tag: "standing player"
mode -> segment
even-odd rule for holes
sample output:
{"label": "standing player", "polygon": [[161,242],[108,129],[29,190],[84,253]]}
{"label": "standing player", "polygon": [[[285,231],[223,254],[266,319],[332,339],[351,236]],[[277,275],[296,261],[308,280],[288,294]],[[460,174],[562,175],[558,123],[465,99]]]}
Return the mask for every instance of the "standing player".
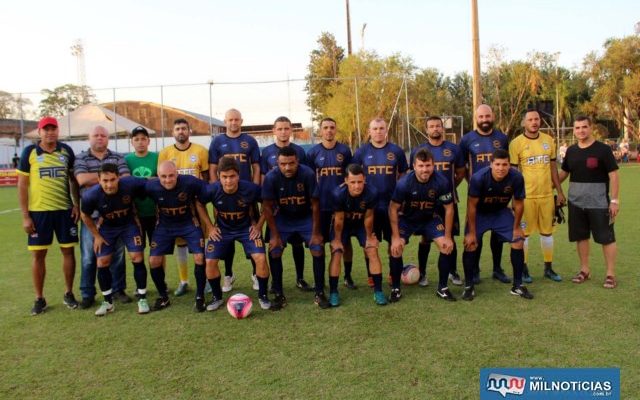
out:
{"label": "standing player", "polygon": [[[353,158],[353,163],[362,165],[367,183],[376,189],[378,193],[378,201],[376,207],[374,221],[374,233],[379,240],[386,240],[388,245],[391,240],[391,230],[389,222],[389,206],[392,195],[395,189],[397,180],[407,171],[408,167],[404,151],[398,146],[388,141],[388,134],[386,122],[381,118],[376,118],[369,122],[368,133],[370,140],[356,151]],[[366,271],[370,273],[368,266]],[[368,263],[367,257],[364,262]]]}
{"label": "standing player", "polygon": [[[190,175],[203,180],[206,183],[209,179],[209,173],[208,154],[206,148],[198,144],[190,142],[191,129],[186,119],[181,118],[174,121],[172,134],[175,140],[175,144],[166,147],[160,152],[158,160],[160,164],[165,161],[170,161],[174,163],[177,169],[177,173],[181,175]],[[180,238],[176,241],[177,245],[177,253],[178,269],[180,282],[174,293],[177,296],[183,296],[188,290],[188,262],[187,247],[184,239]]]}
{"label": "standing player", "polygon": [[[434,173],[433,155],[424,147],[416,152],[413,164],[413,171],[399,180],[392,196],[389,208],[389,218],[392,232],[390,264],[392,279],[392,289],[390,297],[390,302],[398,302],[401,298],[400,282],[403,266],[402,253],[412,234],[422,235],[435,242],[441,253],[438,263],[439,273],[439,283],[436,293],[439,298],[449,301],[456,300],[446,285],[449,273],[449,264],[445,257],[453,251],[452,231],[454,212],[452,202],[451,185],[442,175]],[[441,204],[445,211],[444,221],[436,211],[437,205]]]}
{"label": "standing player", "polygon": [[[109,133],[103,126],[96,126],[89,135],[89,149],[78,154],[74,163],[74,172],[80,188],[80,195],[93,186],[98,185],[98,172],[103,164],[110,163],[118,165],[119,175],[127,177],[130,173],[123,155],[108,149]],[[97,267],[97,262],[93,246],[93,236],[86,225],[82,222],[80,233],[81,272],[80,281],[80,289],[82,297],[80,308],[87,309],[94,305],[96,291],[95,286]],[[126,266],[124,256],[124,244],[118,240],[110,268],[112,275],[114,297],[122,303],[128,303],[133,300],[125,293],[126,283]],[[98,214],[94,212],[94,221],[98,219]]]}
{"label": "standing player", "polygon": [[[213,183],[218,180],[217,171],[219,160],[224,156],[229,156],[237,160],[240,166],[240,179],[248,181],[258,185],[261,183],[260,160],[260,156],[259,147],[256,140],[248,134],[241,131],[243,119],[240,112],[235,109],[229,109],[225,114],[224,122],[227,130],[224,134],[216,136],[212,141],[209,148],[210,178],[210,182]],[[225,260],[225,274],[222,291],[227,292],[232,290],[235,279],[233,272],[233,261],[236,249],[232,247]],[[251,258],[253,271],[252,274],[253,290],[258,290],[259,286],[256,276],[256,268]]]}
{"label": "standing player", "polygon": [[282,253],[290,236],[298,235],[302,237],[312,256],[315,288],[315,303],[321,308],[326,308],[330,306],[324,292],[324,280],[325,266],[323,240],[320,230],[320,211],[316,178],[315,174],[309,167],[299,164],[295,151],[290,147],[284,147],[279,150],[278,157],[278,168],[271,171],[265,176],[262,189],[263,211],[270,233],[269,248],[271,264],[271,272],[273,276],[273,288],[276,294],[276,301],[280,304],[286,304],[282,284]]}
{"label": "standing player", "polygon": [[[452,236],[458,236],[460,232],[459,221],[458,205],[459,200],[456,189],[460,182],[464,179],[465,169],[464,160],[458,146],[451,142],[445,140],[443,122],[441,118],[437,116],[431,116],[426,120],[427,142],[413,149],[411,153],[410,160],[412,166],[415,154],[420,148],[427,148],[432,154],[434,159],[435,171],[446,177],[451,186],[451,190],[454,197],[454,219],[452,231]],[[430,243],[424,237],[419,244],[418,255],[418,261],[420,273],[419,286],[428,286],[428,280],[426,274],[427,261],[430,250]],[[447,255],[450,270],[449,279],[454,285],[462,286],[462,282],[456,270],[457,250],[456,244],[454,239],[453,249],[450,255]],[[444,217],[444,209],[439,206],[437,211],[443,219]]]}
{"label": "standing player", "polygon": [[28,235],[28,249],[32,255],[31,265],[33,282],[36,298],[30,314],[37,315],[46,310],[47,304],[43,294],[48,247],[52,244],[54,231],[62,253],[65,284],[64,304],[71,309],[78,308],[78,303],[72,293],[76,262],[73,248],[78,242],[77,222],[78,218],[78,186],[73,174],[74,154],[70,147],[58,141],[59,130],[57,120],[52,117],[44,117],[38,122],[39,143],[27,146],[23,151],[17,171],[18,177],[18,195],[22,216],[22,227]]}
{"label": "standing player", "polygon": [[[135,151],[125,156],[125,160],[132,176],[143,178],[157,177],[158,153],[149,151],[150,140],[148,131],[143,126],[138,126],[131,131],[131,143]],[[157,220],[155,203],[149,198],[134,198],[138,219],[141,225],[143,245],[146,245],[148,239],[150,243]]]}
{"label": "standing player", "polygon": [[[145,196],[144,190],[146,180],[132,177],[118,178],[118,166],[114,164],[103,164],[99,172],[99,184],[92,187],[82,195],[81,218],[93,236],[93,245],[97,260],[97,275],[100,288],[105,300],[95,313],[96,316],[102,316],[114,311],[111,273],[109,269],[117,241],[122,240],[128,250],[134,269],[134,277],[137,288],[136,294],[138,298],[138,314],[145,314],[150,311],[146,296],[147,274],[143,256],[144,246],[141,230],[135,215],[134,199]],[[98,212],[100,216],[99,224],[96,224],[91,216],[94,212]]]}
{"label": "standing player", "polygon": [[[466,165],[466,176],[468,180],[478,171],[484,167],[489,166],[491,162],[491,157],[494,150],[501,149],[508,150],[508,139],[506,135],[500,131],[494,128],[494,115],[491,109],[488,105],[484,104],[478,107],[476,111],[476,118],[477,130],[466,133],[461,139],[460,146],[461,153]],[[492,232],[490,243],[493,262],[493,272],[492,277],[504,283],[511,283],[510,279],[504,272],[501,266],[502,250],[503,243],[499,239],[497,235]],[[476,253],[478,257],[476,263],[474,275],[473,279],[476,284],[480,283],[479,264],[482,247],[482,237],[479,237],[478,249]]]}
{"label": "standing player", "polygon": [[[247,256],[254,260],[256,267],[256,273],[259,285],[259,302],[262,309],[278,310],[284,305],[282,296],[276,298],[273,304],[269,299],[267,293],[269,270],[266,259],[259,220],[259,216],[254,214],[257,203],[260,199],[260,187],[249,181],[240,180],[239,175],[240,170],[238,161],[230,157],[222,157],[217,165],[218,181],[208,186],[206,194],[198,200],[204,204],[211,202],[216,209],[215,225],[212,224],[208,214],[203,216],[208,232],[208,241],[206,249],[206,275],[213,292],[212,301],[206,306],[206,310],[211,311],[217,310],[223,303],[220,279],[219,260],[223,258],[236,241],[241,243]],[[196,308],[199,312],[204,310],[204,302],[196,301]]]}
{"label": "standing player", "polygon": [[[321,120],[320,126],[322,141],[310,149],[307,154],[308,165],[316,172],[318,196],[320,203],[320,230],[324,243],[329,242],[331,219],[333,212],[333,206],[331,202],[331,192],[344,181],[344,168],[351,163],[352,153],[348,146],[336,140],[336,122],[332,118],[326,117]],[[344,249],[345,279],[345,284],[348,288],[356,289],[351,277],[352,263],[352,248],[349,243]]]}
{"label": "standing player", "polygon": [[[288,146],[292,147],[296,153],[300,164],[306,165],[306,155],[302,147],[290,141],[292,129],[290,120],[286,117],[282,116],[276,119],[273,126],[274,139],[274,143],[266,147],[262,150],[260,171],[263,179],[267,172],[278,167],[277,160],[279,149]],[[296,270],[296,286],[304,291],[309,291],[313,290],[304,279],[304,251],[302,238],[292,238],[292,253]],[[268,232],[264,237],[268,242]],[[269,266],[273,262],[269,260]]]}
{"label": "standing player", "polygon": [[201,180],[190,175],[179,175],[174,163],[170,161],[162,161],[158,167],[158,175],[159,179],[146,181],[145,192],[156,204],[158,212],[158,222],[150,246],[150,274],[160,296],[156,299],[153,310],[162,310],[170,305],[163,265],[163,259],[166,254],[173,254],[176,238],[182,238],[186,243],[189,250],[193,255],[195,264],[194,273],[196,280],[196,293],[203,293],[206,283],[204,252],[204,240],[198,216],[207,211],[201,210],[196,211],[195,208],[204,208],[196,199],[203,197],[206,189],[206,183]]}
{"label": "standing player", "polygon": [[364,251],[369,263],[372,279],[374,283],[374,301],[379,305],[387,305],[387,300],[382,290],[381,262],[378,252],[379,243],[374,231],[375,224],[374,220],[375,210],[378,203],[378,194],[371,184],[365,184],[365,175],[362,166],[358,164],[349,164],[346,169],[345,183],[334,190],[333,195],[334,212],[331,231],[331,255],[329,280],[330,292],[329,301],[332,307],[337,307],[340,303],[338,291],[338,283],[340,272],[340,263],[345,244],[349,242],[352,236],[356,237]]}
{"label": "standing player", "polygon": [[[524,265],[524,253],[523,249],[524,233],[521,227],[521,220],[523,213],[523,200],[525,196],[524,180],[522,174],[514,168],[510,168],[508,151],[501,149],[493,151],[490,167],[485,167],[472,176],[469,183],[467,210],[467,225],[465,231],[463,262],[465,274],[465,287],[462,298],[469,301],[475,297],[473,278],[478,240],[488,229],[496,233],[502,241],[511,243],[511,261],[513,269],[513,284],[510,293],[531,300],[533,296],[522,283],[522,272]],[[513,212],[508,206],[513,197]]]}
{"label": "standing player", "polygon": [[[562,279],[552,268],[553,254],[553,223],[556,205],[560,206],[566,201],[560,184],[556,162],[556,154],[554,138],[539,131],[541,121],[539,112],[535,110],[529,110],[525,113],[524,122],[524,133],[513,140],[509,145],[510,159],[511,165],[519,169],[524,176],[526,196],[524,203],[523,227],[525,236],[524,245],[524,260],[523,281],[530,284],[532,280],[527,267],[528,255],[528,239],[531,234],[537,232],[539,233],[544,262],[544,277],[559,283]],[[557,190],[557,200],[554,201],[553,188]]]}

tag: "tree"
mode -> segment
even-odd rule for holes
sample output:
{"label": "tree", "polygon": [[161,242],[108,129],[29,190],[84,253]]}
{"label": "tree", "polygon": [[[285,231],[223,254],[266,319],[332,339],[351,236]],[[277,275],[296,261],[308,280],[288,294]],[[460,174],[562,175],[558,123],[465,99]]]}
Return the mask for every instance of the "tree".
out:
{"label": "tree", "polygon": [[340,64],[344,58],[344,49],[338,46],[335,38],[331,33],[323,32],[317,42],[319,48],[312,51],[310,57],[306,79],[305,90],[308,94],[306,103],[311,109],[314,119],[318,120],[322,118],[322,110],[325,106],[331,95],[331,90],[341,83],[335,79],[339,77],[339,68]]}
{"label": "tree", "polygon": [[40,92],[45,97],[40,103],[39,107],[41,116],[51,116],[60,117],[66,113],[74,110],[81,105],[88,104],[95,100],[95,96],[91,93],[91,89],[87,86],[79,86],[71,84],[56,87],[54,90],[44,89]]}
{"label": "tree", "polygon": [[22,114],[26,113],[25,107],[31,105],[31,101],[28,99],[20,96],[16,96],[8,92],[0,91],[0,119],[13,118],[21,118],[21,107],[24,109]]}

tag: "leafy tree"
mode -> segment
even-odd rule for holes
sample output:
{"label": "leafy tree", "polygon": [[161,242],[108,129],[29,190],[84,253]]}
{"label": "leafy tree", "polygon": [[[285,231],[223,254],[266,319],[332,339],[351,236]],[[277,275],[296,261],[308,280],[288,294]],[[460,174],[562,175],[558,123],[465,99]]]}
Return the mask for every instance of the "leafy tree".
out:
{"label": "leafy tree", "polygon": [[339,77],[339,70],[340,64],[344,58],[344,49],[337,45],[335,37],[331,33],[323,32],[317,42],[319,48],[315,49],[311,52],[305,88],[308,94],[306,103],[310,108],[313,114],[314,119],[318,120],[322,118],[322,114],[320,110],[324,108],[331,95],[331,90],[341,84],[335,79]]}
{"label": "leafy tree", "polygon": [[39,107],[41,116],[47,116],[47,115],[59,117],[70,111],[74,110],[81,105],[88,104],[95,100],[95,96],[91,93],[91,89],[87,86],[79,86],[71,84],[67,84],[62,86],[57,87],[52,90],[44,89],[40,92],[46,97],[40,103]]}
{"label": "leafy tree", "polygon": [[24,108],[31,105],[31,101],[27,98],[16,96],[8,92],[0,91],[0,119],[13,118],[19,118],[21,114],[20,111],[20,107],[23,106],[23,114],[27,113],[27,110],[24,110]]}

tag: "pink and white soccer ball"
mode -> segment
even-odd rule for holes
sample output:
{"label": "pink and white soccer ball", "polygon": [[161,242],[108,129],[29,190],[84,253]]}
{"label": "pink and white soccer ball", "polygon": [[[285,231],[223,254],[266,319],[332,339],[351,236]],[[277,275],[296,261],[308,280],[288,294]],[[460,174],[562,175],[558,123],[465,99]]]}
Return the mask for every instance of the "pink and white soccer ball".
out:
{"label": "pink and white soccer ball", "polygon": [[415,284],[419,281],[420,277],[419,269],[415,265],[411,264],[408,264],[404,266],[402,273],[401,278],[402,283],[406,285],[411,285]]}
{"label": "pink and white soccer ball", "polygon": [[230,297],[227,301],[227,310],[231,316],[237,319],[242,319],[247,318],[251,314],[252,308],[252,301],[250,297],[246,295],[241,293],[237,293]]}

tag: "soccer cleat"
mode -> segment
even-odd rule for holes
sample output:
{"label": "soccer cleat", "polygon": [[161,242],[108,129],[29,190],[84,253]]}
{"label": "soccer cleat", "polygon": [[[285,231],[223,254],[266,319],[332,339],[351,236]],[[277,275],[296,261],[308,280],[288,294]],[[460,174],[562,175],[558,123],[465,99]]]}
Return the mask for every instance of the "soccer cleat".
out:
{"label": "soccer cleat", "polygon": [[[259,289],[259,285],[258,280],[256,275],[252,275],[251,277],[252,283],[252,289],[256,291],[260,290]],[[224,287],[223,290],[224,292]]]}
{"label": "soccer cleat", "polygon": [[452,272],[454,273],[450,273],[448,277],[450,282],[454,285],[458,286],[462,286],[464,282],[462,280],[457,272]]}
{"label": "soccer cleat", "polygon": [[344,280],[344,286],[349,289],[357,289],[357,287],[351,277],[345,277]]}
{"label": "soccer cleat", "polygon": [[233,287],[233,283],[235,282],[235,275],[231,275],[233,276],[225,276],[223,280],[223,282],[222,291],[226,293],[232,291]]}
{"label": "soccer cleat", "polygon": [[311,291],[314,289],[303,279],[298,279],[296,282],[296,287],[303,291],[309,292],[307,291]]}
{"label": "soccer cleat", "polygon": [[440,298],[447,301],[451,301],[453,302],[457,300],[447,287],[443,288],[436,291],[436,295]]}
{"label": "soccer cleat", "polygon": [[188,291],[188,282],[180,282],[180,283],[174,293],[175,296],[178,297],[185,295]]}
{"label": "soccer cleat", "polygon": [[529,292],[525,286],[521,286],[515,287],[516,286],[512,287],[510,293],[513,295],[519,296],[525,299],[533,299],[534,296]]}
{"label": "soccer cleat", "polygon": [[375,291],[374,294],[374,300],[377,305],[381,305],[381,306],[389,304],[386,297],[382,291]]}
{"label": "soccer cleat", "polygon": [[331,306],[332,307],[338,307],[340,304],[340,297],[338,292],[331,292],[329,296],[329,303]]}
{"label": "soccer cleat", "polygon": [[204,298],[198,297],[196,297],[194,305],[194,311],[200,313],[205,311],[206,310],[206,306]]}
{"label": "soccer cleat", "polygon": [[47,304],[45,299],[43,298],[37,298],[35,301],[33,306],[31,310],[31,315],[33,316],[38,315],[44,312],[47,308]]}
{"label": "soccer cleat", "polygon": [[150,307],[146,298],[140,298],[138,301],[138,309],[137,313],[140,314],[146,314],[150,312]]}
{"label": "soccer cleat", "polygon": [[324,293],[320,293],[315,295],[314,302],[317,305],[322,309],[326,309],[330,307],[331,306]]}
{"label": "soccer cleat", "polygon": [[501,268],[495,271],[494,271],[492,275],[493,279],[494,279],[506,284],[511,283],[511,279],[507,276]]}
{"label": "soccer cleat", "polygon": [[67,292],[69,293],[65,293],[63,299],[63,303],[70,309],[74,309],[78,308],[79,303],[77,302],[73,293],[71,292]]}
{"label": "soccer cleat", "polygon": [[462,299],[466,301],[472,301],[475,297],[475,291],[473,286],[467,286],[469,287],[465,287],[462,295]]}
{"label": "soccer cleat", "polygon": [[281,305],[274,303],[270,301],[267,295],[263,295],[265,296],[259,296],[259,301],[260,307],[264,310],[268,310],[277,311],[281,309]]}
{"label": "soccer cleat", "polygon": [[113,304],[106,301],[103,301],[99,308],[95,311],[95,316],[101,317],[107,315],[107,313],[113,312],[115,308]]}
{"label": "soccer cleat", "polygon": [[114,299],[118,300],[119,302],[124,304],[132,302],[132,298],[128,295],[126,293],[123,288],[123,290],[116,291],[113,295]]}
{"label": "soccer cleat", "polygon": [[287,300],[285,296],[282,294],[276,294],[274,298],[272,303],[276,305],[280,308],[284,308],[287,304]]}
{"label": "soccer cleat", "polygon": [[211,301],[207,304],[206,309],[208,311],[213,311],[217,310],[223,305],[224,301],[223,299],[218,299],[217,297],[213,296]]}
{"label": "soccer cleat", "polygon": [[388,301],[392,303],[399,302],[402,296],[401,290],[399,288],[395,288],[391,290],[391,293]]}
{"label": "soccer cleat", "polygon": [[426,273],[425,275],[421,275],[419,281],[418,280],[418,285],[422,287],[427,287],[429,284],[428,277],[427,279]]}
{"label": "soccer cleat", "polygon": [[529,267],[525,264],[522,275],[522,280],[524,283],[531,284],[533,281],[532,277],[530,275],[528,268]]}
{"label": "soccer cleat", "polygon": [[166,297],[161,297],[157,298],[154,304],[153,309],[155,311],[159,311],[166,308],[170,306],[170,300],[168,296]]}
{"label": "soccer cleat", "polygon": [[556,273],[552,268],[546,268],[544,272],[544,277],[556,282],[561,282],[562,280],[561,276]]}
{"label": "soccer cleat", "polygon": [[373,277],[371,276],[369,276],[367,280],[367,284],[370,288],[374,288],[375,284],[374,283]]}
{"label": "soccer cleat", "polygon": [[88,309],[92,307],[95,303],[95,298],[93,297],[83,297],[80,303],[79,308],[82,309]]}

